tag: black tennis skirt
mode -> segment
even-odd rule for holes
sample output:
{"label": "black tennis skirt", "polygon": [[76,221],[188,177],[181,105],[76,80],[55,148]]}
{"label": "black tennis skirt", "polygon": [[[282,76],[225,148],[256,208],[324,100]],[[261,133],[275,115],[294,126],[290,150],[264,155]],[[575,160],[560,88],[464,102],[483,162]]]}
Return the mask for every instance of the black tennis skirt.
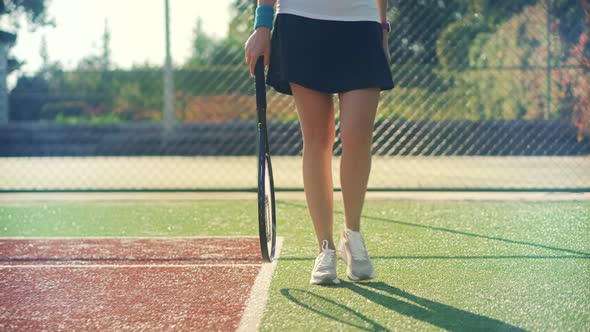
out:
{"label": "black tennis skirt", "polygon": [[337,93],[375,87],[385,91],[394,87],[391,71],[382,45],[383,31],[380,23],[368,21],[337,21],[312,19],[290,14],[279,14],[276,18],[271,39],[271,52],[267,78],[267,84],[273,87],[278,92],[291,95],[292,93],[289,82],[295,83],[310,89],[327,93]]}

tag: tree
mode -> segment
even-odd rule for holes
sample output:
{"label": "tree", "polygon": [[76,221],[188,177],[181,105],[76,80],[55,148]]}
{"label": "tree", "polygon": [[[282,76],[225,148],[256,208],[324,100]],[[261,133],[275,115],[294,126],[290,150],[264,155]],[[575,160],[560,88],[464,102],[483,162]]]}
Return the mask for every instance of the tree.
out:
{"label": "tree", "polygon": [[464,12],[459,19],[445,26],[436,40],[436,52],[440,63],[446,71],[454,71],[466,69],[469,63],[469,51],[472,44],[479,34],[484,33],[493,33],[497,27],[514,16],[519,14],[525,6],[534,4],[537,0],[515,0],[498,2],[493,0],[456,0],[456,5]]}
{"label": "tree", "polygon": [[18,80],[16,85],[10,94],[9,99],[10,109],[10,114],[9,118],[14,121],[36,121],[40,119],[43,107],[48,102],[49,88],[47,82],[42,77],[36,76],[32,77],[22,76]]}
{"label": "tree", "polygon": [[81,59],[78,64],[78,69],[85,70],[95,70],[106,71],[110,70],[112,66],[111,55],[112,53],[110,45],[111,38],[111,34],[108,22],[108,20],[105,20],[103,33],[101,37],[101,44],[99,53],[95,54],[89,55]]}
{"label": "tree", "polygon": [[[553,3],[552,13],[556,17],[558,24],[557,28],[561,38],[570,48],[569,52],[574,59],[573,64],[580,69],[574,72],[569,71],[561,77],[561,85],[566,86],[566,98],[564,98],[564,108],[573,112],[573,124],[578,130],[577,140],[581,142],[585,135],[590,136],[590,2],[587,0],[556,0]],[[580,6],[577,5],[579,1]]]}
{"label": "tree", "polygon": [[188,60],[188,64],[192,66],[201,65],[207,64],[209,62],[216,44],[214,40],[209,36],[205,32],[202,26],[203,22],[201,17],[198,17],[196,23],[194,31],[193,48],[193,52],[189,61]]}
{"label": "tree", "polygon": [[63,76],[63,71],[61,63],[57,61],[51,61],[49,53],[49,49],[45,35],[42,35],[41,43],[39,51],[39,55],[42,60],[42,64],[36,74],[36,77],[40,77],[48,82],[59,80],[58,78]]}
{"label": "tree", "polygon": [[243,46],[244,43],[253,30],[254,22],[254,17],[253,12],[254,8],[254,4],[253,0],[233,0],[229,9],[230,11],[231,18],[229,26],[227,39],[230,44],[234,45]]}
{"label": "tree", "polygon": [[396,63],[430,63],[434,64],[438,63],[436,48],[436,42],[441,32],[448,25],[462,18],[466,12],[466,6],[461,5],[459,1],[453,0],[389,0],[388,18],[392,26],[392,30],[389,34],[389,44],[392,51],[392,61]]}
{"label": "tree", "polygon": [[47,36],[43,35],[41,41],[40,52],[40,56],[42,60],[42,68],[46,67],[48,66],[50,61],[46,37]]}
{"label": "tree", "polygon": [[[570,16],[573,12],[580,11],[580,7],[576,5],[576,10],[565,9],[548,12],[547,2],[540,0],[537,4],[524,7],[520,12],[499,25],[490,32],[479,33],[472,42],[468,51],[467,67],[472,70],[455,72],[456,84],[459,89],[476,96],[478,102],[476,108],[481,114],[481,119],[543,119],[572,118],[572,110],[579,119],[586,119],[590,109],[589,91],[590,71],[579,66],[587,59],[581,52],[587,46],[584,32],[576,36],[577,42],[573,48],[557,27],[550,22],[560,22],[550,14]],[[567,26],[577,26],[576,22],[568,21]],[[587,120],[578,120],[582,123]]]}
{"label": "tree", "polygon": [[[20,27],[20,19],[24,16],[31,30],[34,30],[39,27],[51,24],[46,15],[47,4],[47,0],[0,0],[0,21],[4,23],[5,28],[9,30],[10,33],[0,30],[0,34],[5,35],[16,32]],[[7,61],[7,69],[4,75],[8,74],[22,66],[22,62],[8,54]],[[13,34],[12,39],[16,38]]]}
{"label": "tree", "polygon": [[[243,43],[238,43],[234,35],[230,32],[227,37],[221,40],[217,40],[207,35],[202,26],[202,20],[199,16],[197,20],[194,32],[193,48],[193,52],[190,58],[185,65],[185,67],[194,68],[209,65],[237,65],[243,63]],[[231,29],[231,22],[230,24],[230,31]]]}
{"label": "tree", "polygon": [[19,26],[19,20],[23,15],[32,29],[49,24],[51,23],[46,16],[47,0],[0,0],[0,17],[8,17],[7,22],[10,26],[10,29],[14,31],[18,30]]}

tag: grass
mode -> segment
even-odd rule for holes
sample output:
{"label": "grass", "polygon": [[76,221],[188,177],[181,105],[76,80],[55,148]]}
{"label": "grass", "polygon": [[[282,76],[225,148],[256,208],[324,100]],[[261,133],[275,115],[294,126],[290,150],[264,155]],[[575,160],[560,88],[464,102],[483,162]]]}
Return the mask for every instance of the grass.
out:
{"label": "grass", "polygon": [[[590,330],[590,203],[586,202],[395,202],[369,201],[365,207],[363,227],[369,249],[379,276],[373,282],[353,283],[344,280],[340,286],[324,287],[308,285],[309,274],[317,249],[307,211],[303,201],[279,201],[278,206],[279,235],[285,237],[283,251],[273,278],[270,297],[261,330],[473,330],[477,329],[532,330]],[[29,203],[25,205],[0,206],[0,236],[181,236],[204,235],[256,235],[256,205],[249,201],[139,202],[56,203]],[[336,231],[341,230],[342,206],[336,203]],[[339,274],[344,278],[344,265],[339,262]]]}

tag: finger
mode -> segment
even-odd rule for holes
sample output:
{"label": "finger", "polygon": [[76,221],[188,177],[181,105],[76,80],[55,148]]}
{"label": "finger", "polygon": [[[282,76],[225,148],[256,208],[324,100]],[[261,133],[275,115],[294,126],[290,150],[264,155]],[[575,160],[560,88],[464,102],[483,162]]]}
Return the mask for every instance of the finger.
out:
{"label": "finger", "polygon": [[268,67],[270,58],[270,53],[268,50],[266,53],[265,51],[264,58],[264,66],[265,68]]}
{"label": "finger", "polygon": [[250,74],[253,78],[255,69],[256,62],[255,57],[251,57],[253,58],[250,58],[250,62],[249,64],[250,70]]}
{"label": "finger", "polygon": [[248,65],[250,72],[250,76],[253,76],[252,62],[252,58],[253,57],[249,56],[247,58],[246,64]]}

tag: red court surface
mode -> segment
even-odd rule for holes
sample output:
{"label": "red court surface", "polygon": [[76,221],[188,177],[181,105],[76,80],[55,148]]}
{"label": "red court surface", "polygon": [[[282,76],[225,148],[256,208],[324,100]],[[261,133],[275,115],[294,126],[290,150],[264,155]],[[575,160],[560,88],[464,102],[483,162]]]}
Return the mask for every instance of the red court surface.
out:
{"label": "red court surface", "polygon": [[255,280],[263,264],[259,258],[258,238],[81,238],[45,239],[0,239],[0,331],[63,330],[202,330],[231,331],[237,329]]}

